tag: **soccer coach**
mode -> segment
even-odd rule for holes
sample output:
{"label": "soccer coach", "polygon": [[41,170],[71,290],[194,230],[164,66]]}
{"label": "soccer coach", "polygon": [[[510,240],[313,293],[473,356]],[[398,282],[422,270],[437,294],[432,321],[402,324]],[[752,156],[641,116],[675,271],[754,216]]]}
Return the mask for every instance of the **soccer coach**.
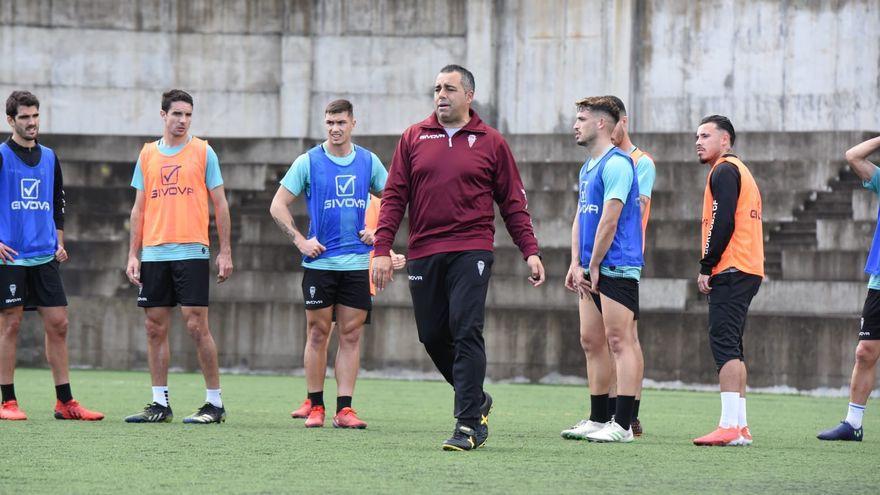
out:
{"label": "soccer coach", "polygon": [[522,182],[509,146],[498,131],[486,125],[472,109],[475,85],[472,73],[459,65],[447,65],[437,76],[434,88],[434,111],[428,118],[408,128],[398,143],[382,199],[383,203],[375,239],[373,278],[378,290],[383,290],[392,276],[391,247],[407,206],[409,210],[408,268],[410,287],[419,337],[437,368],[454,389],[456,426],[452,437],[444,442],[443,449],[453,451],[471,450],[483,445],[488,435],[487,416],[491,407],[491,397],[483,392],[486,364],[485,343],[482,335],[486,298],[493,261],[494,223],[494,200],[498,205],[507,229],[529,266],[531,283],[536,287],[544,282],[545,276]]}

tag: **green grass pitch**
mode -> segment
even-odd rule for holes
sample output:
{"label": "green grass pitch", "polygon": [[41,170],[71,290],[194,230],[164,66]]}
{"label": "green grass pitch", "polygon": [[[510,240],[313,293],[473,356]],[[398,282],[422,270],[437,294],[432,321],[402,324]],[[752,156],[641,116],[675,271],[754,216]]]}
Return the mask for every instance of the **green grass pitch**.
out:
{"label": "green grass pitch", "polygon": [[[442,452],[439,444],[452,433],[452,391],[445,383],[378,380],[360,380],[353,404],[370,427],[361,431],[332,429],[329,416],[326,429],[306,429],[288,413],[304,396],[304,379],[279,376],[223,376],[223,393],[229,416],[225,425],[184,425],[179,421],[203,403],[204,391],[200,374],[171,374],[170,385],[174,424],[126,425],[121,418],[140,409],[150,399],[149,378],[145,372],[73,371],[73,393],[85,406],[106,412],[105,421],[92,423],[53,420],[54,391],[49,370],[20,369],[16,375],[16,393],[30,420],[23,422],[0,422],[0,493],[481,493],[719,493],[869,493],[880,487],[880,416],[869,403],[865,421],[866,439],[863,443],[822,443],[815,439],[816,432],[841,420],[847,400],[792,396],[751,394],[749,401],[749,418],[756,444],[749,448],[700,448],[690,445],[691,438],[708,432],[717,420],[720,407],[718,394],[646,390],[641,415],[647,435],[631,444],[595,444],[562,440],[558,432],[582,418],[588,390],[580,386],[488,385],[496,404],[490,419],[491,434],[486,447],[470,453]],[[327,380],[328,406],[335,401],[334,381]]]}

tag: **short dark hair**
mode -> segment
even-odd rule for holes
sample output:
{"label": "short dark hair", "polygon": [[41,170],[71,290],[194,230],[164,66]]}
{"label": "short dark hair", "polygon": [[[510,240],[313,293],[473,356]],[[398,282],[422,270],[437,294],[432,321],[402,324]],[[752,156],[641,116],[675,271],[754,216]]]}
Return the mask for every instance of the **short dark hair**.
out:
{"label": "short dark hair", "polygon": [[475,80],[473,74],[465,68],[459,65],[454,64],[450,64],[443,67],[440,71],[440,73],[449,73],[456,72],[461,75],[462,84],[465,91],[475,91]]}
{"label": "short dark hair", "polygon": [[325,109],[325,114],[333,114],[345,112],[353,117],[353,107],[352,103],[348,100],[344,99],[338,99],[330,102]]}
{"label": "short dark hair", "polygon": [[185,102],[194,107],[193,99],[191,95],[185,91],[178,89],[171,89],[171,90],[164,92],[162,96],[162,103],[161,107],[163,111],[168,112],[172,103],[179,101]]}
{"label": "short dark hair", "polygon": [[615,124],[619,121],[621,112],[620,108],[612,98],[607,96],[596,96],[583,98],[575,102],[578,111],[586,110],[591,111],[597,111],[605,113],[613,119]]}
{"label": "short dark hair", "polygon": [[6,104],[6,114],[10,117],[15,118],[18,113],[18,109],[21,105],[25,107],[36,106],[39,110],[40,103],[36,96],[27,91],[18,90],[12,92],[7,99]]}
{"label": "short dark hair", "polygon": [[735,144],[736,135],[734,127],[730,120],[726,117],[721,115],[711,115],[701,119],[700,125],[708,123],[713,123],[720,129],[724,131],[729,135],[731,147]]}
{"label": "short dark hair", "polygon": [[608,95],[605,97],[609,99],[612,101],[618,106],[619,110],[619,115],[622,116],[626,116],[627,114],[624,104],[622,100],[616,96],[612,95]]}

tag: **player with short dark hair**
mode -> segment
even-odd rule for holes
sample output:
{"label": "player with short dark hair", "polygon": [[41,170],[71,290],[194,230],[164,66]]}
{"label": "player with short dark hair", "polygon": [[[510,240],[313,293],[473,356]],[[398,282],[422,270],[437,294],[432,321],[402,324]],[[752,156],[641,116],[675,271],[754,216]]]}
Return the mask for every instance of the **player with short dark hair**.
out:
{"label": "player with short dark hair", "polygon": [[208,142],[188,134],[193,113],[193,98],[183,90],[171,90],[163,94],[160,115],[165,125],[162,138],[144,145],[137,160],[131,184],[137,191],[130,219],[130,246],[126,273],[131,283],[139,287],[137,304],[145,310],[148,358],[154,399],[140,412],[124,418],[129,423],[171,422],[173,415],[170,405],[167,379],[170,356],[168,337],[173,307],[180,305],[186,327],[196,346],[198,358],[206,384],[206,401],[195,413],[185,418],[183,422],[200,424],[225,422],[226,411],[221,398],[220,379],[216,346],[208,324],[210,272],[209,231],[209,200],[213,205],[220,247],[216,261],[219,283],[226,281],[233,271],[230,237],[231,221],[218,158]]}
{"label": "player with short dark hair", "polygon": [[[302,254],[303,277],[302,286],[307,322],[307,337],[304,355],[308,396],[300,408],[292,413],[292,417],[306,417],[305,427],[322,427],[326,418],[323,391],[327,360],[327,352],[334,314],[338,331],[339,343],[334,369],[337,381],[337,404],[333,427],[366,429],[367,423],[359,418],[351,405],[359,366],[361,336],[372,305],[369,280],[369,266],[375,229],[366,229],[366,218],[371,192],[380,194],[385,186],[387,172],[377,156],[367,149],[352,143],[351,136],[356,124],[351,103],[346,100],[336,100],[327,105],[324,115],[327,139],[297,158],[283,178],[270,207],[270,213],[277,224]],[[290,206],[300,194],[305,196],[310,219],[308,237],[302,235],[295,225]]]}
{"label": "player with short dark hair", "polygon": [[700,292],[708,296],[709,310],[709,340],[719,377],[722,407],[721,418],[718,426],[713,432],[693,440],[694,444],[716,446],[750,445],[753,439],[746,418],[746,399],[747,371],[744,359],[743,338],[749,305],[758,291],[764,275],[764,261],[761,194],[749,169],[731,150],[736,138],[735,130],[729,119],[719,115],[711,115],[701,121],[696,134],[696,150],[699,161],[711,167],[706,179],[702,218],[702,256],[697,283]]}
{"label": "player with short dark hair", "polygon": [[544,282],[544,272],[527,207],[525,191],[509,147],[499,132],[485,124],[471,108],[474,96],[473,75],[461,66],[448,65],[436,76],[434,88],[434,112],[426,119],[409,127],[402,136],[395,151],[377,230],[373,277],[378,290],[383,290],[392,277],[391,247],[407,206],[409,210],[408,272],[415,316],[420,340],[439,371],[454,388],[456,424],[452,435],[441,447],[449,451],[469,451],[483,445],[488,437],[488,415],[492,405],[491,396],[482,390],[487,366],[483,332],[485,305],[494,257],[494,203],[498,204],[507,229],[528,264],[531,283],[536,287]]}
{"label": "player with short dark hair", "polygon": [[[859,340],[855,353],[855,362],[852,373],[848,410],[845,419],[838,425],[818,434],[818,439],[824,440],[863,441],[862,419],[869,398],[875,384],[877,363],[880,358],[880,229],[875,228],[875,232],[864,271],[869,275],[868,294],[864,304],[859,332]],[[876,137],[858,144],[847,151],[845,156],[852,169],[863,182],[863,187],[880,196],[880,169],[867,158],[880,149],[880,137]]]}
{"label": "player with short dark hair", "polygon": [[[588,157],[579,174],[579,197],[572,227],[572,259],[565,281],[566,288],[579,295],[580,334],[582,347],[586,355],[590,390],[590,416],[562,433],[563,438],[587,440],[597,442],[631,442],[634,436],[631,426],[636,396],[642,376],[640,350],[636,344],[632,326],[639,314],[639,281],[643,264],[641,217],[639,202],[639,186],[632,160],[627,153],[613,145],[611,138],[613,130],[619,122],[621,107],[610,97],[589,97],[576,102],[577,112],[574,126],[576,145],[587,147]],[[609,408],[609,395],[613,366],[618,379],[618,395],[613,413]]]}
{"label": "player with short dark hair", "polygon": [[67,340],[68,322],[67,301],[60,272],[60,264],[69,260],[64,245],[64,203],[63,180],[60,162],[52,149],[38,143],[40,102],[31,92],[14,90],[6,101],[7,121],[12,129],[12,136],[0,146],[0,263],[0,350],[0,391],[2,395],[0,406],[0,420],[25,420],[28,416],[19,408],[14,386],[17,341],[24,310],[37,310],[43,322],[45,333],[45,353],[55,382],[56,396],[55,419],[100,420],[105,415],[84,408],[73,398],[69,381]]}

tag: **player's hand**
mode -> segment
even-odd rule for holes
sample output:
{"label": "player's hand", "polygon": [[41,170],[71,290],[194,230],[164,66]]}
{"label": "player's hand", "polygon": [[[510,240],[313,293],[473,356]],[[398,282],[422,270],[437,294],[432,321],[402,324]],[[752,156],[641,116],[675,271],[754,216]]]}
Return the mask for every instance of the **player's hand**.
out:
{"label": "player's hand", "polygon": [[710,275],[699,274],[697,278],[697,283],[699,291],[703,294],[707,295],[711,292],[710,279]]}
{"label": "player's hand", "polygon": [[531,284],[535,287],[537,287],[543,284],[545,280],[545,271],[540,257],[536,255],[530,255],[527,260],[527,264],[530,270],[531,274],[528,279]]}
{"label": "player's hand", "polygon": [[304,256],[311,258],[315,258],[319,256],[327,249],[316,239],[318,238],[314,237],[309,239],[302,241],[296,246]]}
{"label": "player's hand", "polygon": [[391,254],[392,266],[394,270],[399,270],[405,268],[406,264],[406,259],[404,255],[395,253],[392,249],[389,254]]}
{"label": "player's hand", "polygon": [[374,256],[372,272],[372,280],[376,287],[377,291],[381,291],[385,289],[388,283],[393,280],[393,271],[392,260],[390,256]]}
{"label": "player's hand", "polygon": [[230,277],[234,269],[232,261],[231,251],[227,252],[220,251],[216,259],[216,263],[218,270],[217,283],[223,283]]}
{"label": "player's hand", "polygon": [[368,229],[364,229],[359,232],[360,240],[364,243],[368,245],[373,245],[374,241],[375,230]]}
{"label": "player's hand", "polygon": [[63,245],[59,245],[55,253],[55,258],[58,262],[63,263],[67,261],[68,261],[69,257]]}
{"label": "player's hand", "polygon": [[578,265],[572,264],[569,268],[565,277],[564,284],[566,289],[572,292],[579,293],[579,292],[574,282],[574,275],[576,271],[580,271]]}
{"label": "player's hand", "polygon": [[593,294],[599,294],[600,270],[599,266],[591,264],[589,268],[589,280],[584,280],[583,287]]}
{"label": "player's hand", "polygon": [[142,285],[140,279],[140,262],[138,258],[130,255],[128,262],[126,270],[126,275],[128,279],[133,285],[140,286]]}
{"label": "player's hand", "polygon": [[18,255],[18,252],[14,250],[10,247],[0,242],[0,260],[4,263],[10,263],[14,261],[14,257]]}

